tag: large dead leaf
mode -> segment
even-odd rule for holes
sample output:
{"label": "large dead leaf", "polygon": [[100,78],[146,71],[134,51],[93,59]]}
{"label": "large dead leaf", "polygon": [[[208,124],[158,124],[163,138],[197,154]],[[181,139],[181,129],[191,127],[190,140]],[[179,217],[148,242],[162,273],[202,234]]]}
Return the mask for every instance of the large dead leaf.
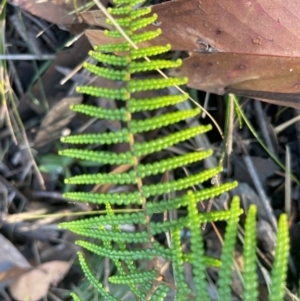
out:
{"label": "large dead leaf", "polygon": [[[76,13],[69,14],[76,9],[74,1],[57,0],[53,1],[47,1],[25,0],[12,0],[11,3],[25,10],[30,13],[43,19],[51,23],[60,25],[67,24],[71,24],[75,22],[79,22]],[[81,0],[76,1],[78,7],[82,6],[86,2]]]}
{"label": "large dead leaf", "polygon": [[[158,13],[158,21],[149,28],[159,26],[162,30],[162,35],[150,43],[154,45],[170,43],[173,50],[180,50],[189,51],[191,57],[185,60],[181,69],[175,70],[173,74],[189,76],[189,85],[197,89],[222,94],[226,91],[231,91],[248,96],[263,99],[273,99],[276,104],[293,106],[299,109],[298,96],[300,89],[300,38],[298,34],[300,30],[300,11],[297,3],[293,0],[249,0],[245,1],[235,0],[226,1],[222,0],[176,0],[153,6],[153,12]],[[101,44],[113,41],[105,37],[100,30],[88,30],[87,35],[92,44]],[[92,13],[93,18],[82,18],[94,25],[103,25],[103,15],[100,11]]]}
{"label": "large dead leaf", "polygon": [[0,288],[5,286],[9,284],[18,277],[28,271],[31,267],[31,266],[26,259],[18,250],[14,245],[1,234],[0,235]]}
{"label": "large dead leaf", "polygon": [[42,264],[38,267],[24,274],[15,281],[10,287],[10,291],[12,295],[16,300],[21,301],[28,300],[33,301],[37,301],[44,297],[47,293],[50,285],[57,285],[64,277],[70,268],[73,262],[57,261],[51,261],[46,263]]}
{"label": "large dead leaf", "polygon": [[300,100],[298,96],[300,92],[300,58],[278,57],[258,55],[252,55],[225,53],[215,53],[207,54],[193,53],[188,59],[184,60],[184,64],[181,67],[171,71],[171,75],[176,76],[189,76],[189,86],[198,89],[218,94],[222,94],[226,92],[233,92],[247,96],[266,100],[269,98],[273,99],[273,103],[300,108]]}

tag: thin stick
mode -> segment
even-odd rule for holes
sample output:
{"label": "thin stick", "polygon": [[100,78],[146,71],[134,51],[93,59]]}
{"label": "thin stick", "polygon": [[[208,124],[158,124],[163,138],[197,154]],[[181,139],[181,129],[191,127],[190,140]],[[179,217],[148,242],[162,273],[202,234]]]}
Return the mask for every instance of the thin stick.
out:
{"label": "thin stick", "polygon": [[291,215],[291,175],[290,177],[291,171],[291,158],[290,149],[288,145],[286,145],[286,159],[285,163],[286,163],[285,182],[285,211],[288,217],[292,216]]}

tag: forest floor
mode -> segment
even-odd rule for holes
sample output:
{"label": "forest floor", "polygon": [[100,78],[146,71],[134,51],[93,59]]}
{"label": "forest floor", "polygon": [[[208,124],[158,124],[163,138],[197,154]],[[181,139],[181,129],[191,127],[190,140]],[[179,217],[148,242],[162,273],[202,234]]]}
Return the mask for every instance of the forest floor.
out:
{"label": "forest floor", "polygon": [[[62,198],[62,193],[73,188],[64,184],[63,179],[82,170],[92,170],[96,168],[88,162],[81,162],[59,156],[58,151],[64,147],[59,138],[73,132],[114,130],[120,127],[119,122],[92,121],[69,111],[69,105],[87,100],[75,93],[75,87],[90,79],[91,75],[82,71],[81,66],[87,57],[88,50],[92,48],[83,31],[90,26],[73,15],[66,15],[74,9],[70,3],[51,2],[51,6],[39,6],[30,1],[22,0],[16,5],[10,4],[2,11],[1,26],[2,37],[1,54],[8,56],[1,62],[2,101],[0,110],[0,300],[22,300],[25,291],[30,293],[33,299],[65,300],[73,288],[85,293],[84,300],[94,300],[97,295],[84,280],[76,258],[78,248],[74,244],[76,236],[58,228],[59,222],[76,218],[76,213],[91,210],[89,205],[72,203]],[[237,118],[233,118],[233,149],[231,154],[226,154],[223,163],[225,171],[222,176],[226,181],[237,180],[240,186],[232,193],[221,196],[226,203],[233,194],[239,195],[245,208],[251,203],[258,205],[258,243],[265,265],[260,272],[261,283],[265,283],[264,272],[274,255],[275,235],[262,206],[262,198],[266,198],[271,205],[276,218],[283,212],[288,213],[291,241],[291,260],[287,287],[296,293],[300,269],[300,228],[298,224],[299,202],[299,185],[292,179],[286,180],[288,174],[273,161],[269,153],[274,154],[296,177],[300,178],[300,120],[282,128],[288,121],[299,115],[300,111],[293,108],[279,106],[240,96],[239,103],[245,115],[252,124],[255,132],[267,146],[268,153],[261,145],[245,122],[239,123]],[[207,109],[223,130],[226,122],[226,97],[210,93]],[[215,127],[206,137],[208,146],[215,151],[211,163],[216,165],[224,151],[224,142]],[[208,225],[204,232],[206,244],[210,247],[211,255],[220,256],[221,244],[213,228]],[[99,264],[98,277],[105,279],[109,266],[105,260]],[[190,89],[191,94],[203,105],[207,93]],[[235,258],[238,265],[243,265],[242,255],[237,246]],[[116,105],[97,98],[96,103],[109,107]],[[199,115],[197,122],[208,124],[210,120]],[[234,288],[238,296],[241,285],[237,279]],[[259,292],[264,296],[267,286],[262,284]],[[224,223],[219,223],[218,228],[222,235],[224,229]],[[41,269],[46,270],[48,276],[44,277]],[[197,147],[202,148],[201,142],[195,142]]]}

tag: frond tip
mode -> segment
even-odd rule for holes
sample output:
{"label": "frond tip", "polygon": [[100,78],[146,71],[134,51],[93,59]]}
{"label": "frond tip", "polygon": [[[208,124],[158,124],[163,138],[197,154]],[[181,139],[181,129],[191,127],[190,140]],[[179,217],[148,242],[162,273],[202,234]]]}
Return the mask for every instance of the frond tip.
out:
{"label": "frond tip", "polygon": [[222,301],[231,301],[231,278],[233,259],[233,253],[235,245],[237,233],[239,215],[241,214],[240,209],[240,201],[238,197],[234,197],[232,201],[230,211],[230,215],[226,229],[224,243],[221,258],[222,265],[219,273],[218,288],[219,295],[222,299]]}
{"label": "frond tip", "polygon": [[251,205],[248,212],[245,226],[245,230],[244,253],[244,270],[243,274],[244,280],[244,301],[253,301],[257,300],[258,292],[258,285],[256,267],[256,259],[257,261],[256,254],[256,214],[257,208],[253,205]]}
{"label": "frond tip", "polygon": [[285,288],[285,282],[287,274],[287,269],[289,250],[289,236],[288,229],[287,214],[282,214],[279,219],[278,228],[277,239],[277,243],[275,251],[275,259],[272,270],[271,275],[271,284],[272,284],[270,293],[268,301],[282,301],[284,296]]}

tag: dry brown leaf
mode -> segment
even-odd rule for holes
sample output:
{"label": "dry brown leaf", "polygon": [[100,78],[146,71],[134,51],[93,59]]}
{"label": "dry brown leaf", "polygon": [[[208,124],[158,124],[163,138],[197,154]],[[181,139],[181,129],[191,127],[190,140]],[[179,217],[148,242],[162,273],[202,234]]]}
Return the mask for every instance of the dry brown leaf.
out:
{"label": "dry brown leaf", "polygon": [[42,264],[38,267],[24,274],[15,281],[9,288],[12,295],[16,300],[21,301],[25,300],[32,301],[37,301],[44,297],[47,293],[50,285],[57,285],[64,277],[70,268],[73,262],[57,261],[50,261]]}
{"label": "dry brown leaf", "polygon": [[[220,0],[176,0],[153,6],[153,12],[158,13],[158,21],[149,27],[152,29],[158,26],[162,29],[162,35],[150,43],[154,45],[170,43],[173,50],[182,50],[189,51],[191,57],[185,60],[181,70],[172,74],[189,76],[189,86],[202,90],[222,94],[228,91],[263,100],[278,104],[300,108],[300,101],[298,96],[300,89],[300,38],[297,34],[300,30],[300,12],[297,8],[297,4],[292,0],[251,0],[247,1],[233,0],[228,1]],[[103,32],[96,30],[87,30],[87,36],[92,44],[100,44],[114,41],[104,36]],[[93,18],[84,18],[94,25],[97,25],[95,20],[102,20],[103,16],[101,11],[92,12]]]}
{"label": "dry brown leaf", "polygon": [[7,239],[0,233],[0,288],[5,286],[11,283],[15,279],[29,270],[31,266],[26,259],[11,242]]}
{"label": "dry brown leaf", "polygon": [[255,98],[270,98],[274,100],[273,103],[280,105],[286,105],[300,108],[300,98],[297,96],[300,92],[300,58],[267,56],[261,55],[234,54],[230,53],[211,53],[209,54],[193,53],[190,57],[184,60],[184,64],[179,68],[171,70],[170,74],[174,76],[189,76],[189,86],[196,89],[207,91],[212,93],[221,94],[228,92],[232,92]]}
{"label": "dry brown leaf", "polygon": [[[74,1],[57,0],[51,1],[47,1],[25,0],[12,0],[11,3],[32,14],[51,23],[59,25],[67,24],[71,24],[78,21],[77,15],[74,12],[71,16],[69,13],[75,10]],[[78,7],[82,6],[86,1],[78,0],[80,1],[76,1]]]}
{"label": "dry brown leaf", "polygon": [[50,110],[43,120],[34,142],[35,147],[39,148],[44,146],[49,143],[58,139],[62,135],[62,131],[64,128],[71,120],[71,119],[77,114],[69,109],[70,105],[82,103],[82,95],[75,95],[64,98],[56,105]]}

